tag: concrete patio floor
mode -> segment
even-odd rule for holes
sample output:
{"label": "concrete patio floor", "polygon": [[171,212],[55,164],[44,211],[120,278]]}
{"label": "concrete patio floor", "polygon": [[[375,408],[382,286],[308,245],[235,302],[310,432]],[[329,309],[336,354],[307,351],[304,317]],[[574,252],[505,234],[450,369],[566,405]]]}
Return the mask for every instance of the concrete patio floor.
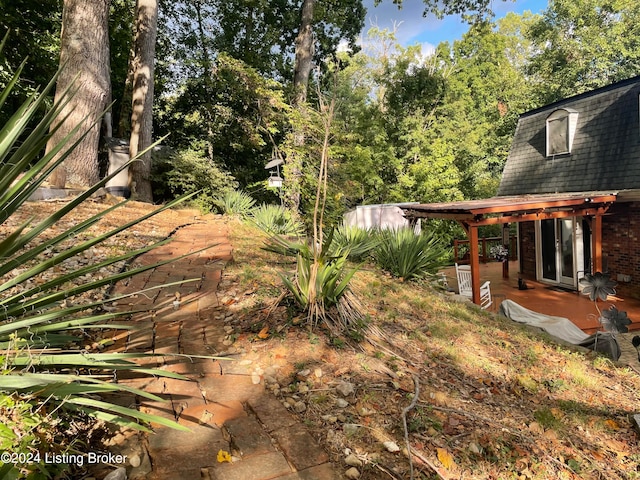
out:
{"label": "concrete patio floor", "polygon": [[[589,335],[602,328],[597,319],[597,311],[592,301],[586,296],[550,285],[545,284],[526,278],[529,289],[525,290],[518,290],[518,261],[511,261],[509,267],[509,279],[502,278],[502,265],[496,261],[480,265],[480,278],[482,283],[488,279],[491,283],[491,291],[494,303],[489,310],[498,311],[501,301],[509,299],[531,310],[544,314],[558,316],[567,318]],[[615,305],[619,310],[628,312],[628,317],[633,321],[628,330],[640,330],[640,300],[626,299],[618,297],[610,297],[606,302],[598,302],[598,307],[603,310]],[[455,267],[452,266],[441,270],[446,274],[449,289],[458,292]]]}

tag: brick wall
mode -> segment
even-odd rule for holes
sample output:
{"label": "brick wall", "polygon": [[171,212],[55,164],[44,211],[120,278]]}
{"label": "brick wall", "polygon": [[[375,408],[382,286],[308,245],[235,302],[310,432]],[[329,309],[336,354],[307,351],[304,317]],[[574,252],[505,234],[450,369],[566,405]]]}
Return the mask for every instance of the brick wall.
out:
{"label": "brick wall", "polygon": [[632,278],[630,282],[618,282],[617,292],[623,297],[628,296],[640,299],[640,203],[633,203],[615,204],[610,210],[610,215],[603,217],[603,252],[605,269],[611,274],[612,279],[617,281],[617,275],[628,275]]}

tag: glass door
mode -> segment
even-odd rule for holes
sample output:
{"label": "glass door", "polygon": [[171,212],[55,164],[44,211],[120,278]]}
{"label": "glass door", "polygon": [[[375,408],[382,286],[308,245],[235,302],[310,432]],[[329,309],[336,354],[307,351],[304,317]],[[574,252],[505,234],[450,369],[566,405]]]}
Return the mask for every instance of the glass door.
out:
{"label": "glass door", "polygon": [[538,251],[537,258],[539,279],[553,283],[574,288],[577,284],[576,279],[577,259],[584,257],[582,226],[581,222],[576,222],[576,218],[565,218],[561,219],[550,219],[539,221],[537,230],[538,244]]}

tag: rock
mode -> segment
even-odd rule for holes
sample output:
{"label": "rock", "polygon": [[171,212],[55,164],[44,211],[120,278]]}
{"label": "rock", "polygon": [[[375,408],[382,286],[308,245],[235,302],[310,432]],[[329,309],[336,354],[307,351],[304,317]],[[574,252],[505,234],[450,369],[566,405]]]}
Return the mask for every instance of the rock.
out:
{"label": "rock", "polygon": [[352,454],[349,454],[344,460],[345,464],[352,467],[360,467],[364,464],[363,463],[356,455]]}
{"label": "rock", "polygon": [[301,393],[308,393],[309,391],[309,386],[303,383],[300,383],[298,386],[298,392]]}
{"label": "rock", "polygon": [[336,389],[342,396],[346,397],[350,395],[355,393],[355,390],[353,384],[344,381],[337,385]]}
{"label": "rock", "polygon": [[354,467],[348,469],[345,473],[346,478],[351,479],[357,479],[360,477],[360,473],[358,469]]}
{"label": "rock", "polygon": [[251,379],[253,384],[256,385],[260,384],[261,380],[261,378],[259,374],[255,372],[253,374],[252,372]]}
{"label": "rock", "polygon": [[140,466],[141,462],[140,456],[137,454],[133,454],[129,459],[129,463],[132,467],[136,468]]}
{"label": "rock", "polygon": [[126,470],[124,467],[120,467],[107,475],[104,479],[105,480],[125,480],[127,479]]}
{"label": "rock", "polygon": [[400,451],[400,449],[398,445],[395,442],[391,441],[386,441],[388,442],[383,442],[383,445],[389,452],[394,453]]}
{"label": "rock", "polygon": [[468,447],[470,452],[476,454],[481,454],[483,449],[482,448],[481,446],[474,442],[471,442]]}
{"label": "rock", "polygon": [[351,424],[347,423],[343,425],[343,430],[346,436],[351,436],[355,435],[358,431],[360,427],[358,424]]}
{"label": "rock", "polygon": [[345,408],[349,406],[349,402],[341,398],[340,398],[336,400],[336,406],[340,408]]}
{"label": "rock", "polygon": [[308,369],[307,369],[299,371],[296,375],[296,379],[299,381],[303,382],[307,380],[311,373],[312,372]]}
{"label": "rock", "polygon": [[305,403],[301,401],[297,401],[293,406],[294,411],[298,413],[303,413],[306,409],[307,408]]}
{"label": "rock", "polygon": [[314,371],[314,373],[315,377],[319,379],[320,378],[323,376],[323,372],[321,368],[316,368]]}

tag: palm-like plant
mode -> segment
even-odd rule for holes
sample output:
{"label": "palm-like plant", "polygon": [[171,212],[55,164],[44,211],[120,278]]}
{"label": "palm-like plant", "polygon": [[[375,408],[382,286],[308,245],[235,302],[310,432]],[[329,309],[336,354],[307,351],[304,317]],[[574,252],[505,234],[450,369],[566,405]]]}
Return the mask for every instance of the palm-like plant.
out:
{"label": "palm-like plant", "polygon": [[[93,194],[118,172],[116,172],[65,205],[52,215],[38,222],[27,220],[0,240],[0,391],[9,394],[17,393],[57,404],[63,408],[86,413],[98,419],[148,431],[147,421],[182,429],[186,428],[171,421],[95,398],[95,394],[125,391],[156,401],[163,401],[158,396],[111,382],[114,371],[129,370],[155,375],[184,378],[173,373],[145,368],[134,362],[138,354],[80,352],[69,347],[79,341],[77,331],[93,328],[127,329],[131,326],[109,323],[120,315],[108,312],[102,306],[119,298],[111,298],[85,303],[78,299],[80,295],[163,264],[172,260],[105,277],[91,275],[104,268],[148,251],[164,242],[62,273],[56,273],[57,267],[66,261],[147,218],[175,205],[187,197],[175,201],[149,214],[94,237],[82,239],[82,234],[99,222],[102,217],[125,204],[121,203],[68,228],[62,233],[50,238],[43,234]],[[45,156],[40,154],[56,126],[51,124],[74,93],[67,91],[62,99],[54,104],[39,122],[34,121],[36,114],[43,109],[46,96],[54,84],[55,79],[40,93],[33,93],[0,130],[0,225],[4,225],[78,143],[69,143],[69,139],[80,127]],[[20,69],[0,96],[0,109],[19,77]]]}
{"label": "palm-like plant", "polygon": [[380,232],[380,245],[374,250],[374,256],[379,266],[393,275],[404,280],[419,279],[433,273],[442,266],[448,252],[441,244],[437,238],[430,234],[422,234],[416,235],[412,228],[400,228],[395,230],[384,230]]}

